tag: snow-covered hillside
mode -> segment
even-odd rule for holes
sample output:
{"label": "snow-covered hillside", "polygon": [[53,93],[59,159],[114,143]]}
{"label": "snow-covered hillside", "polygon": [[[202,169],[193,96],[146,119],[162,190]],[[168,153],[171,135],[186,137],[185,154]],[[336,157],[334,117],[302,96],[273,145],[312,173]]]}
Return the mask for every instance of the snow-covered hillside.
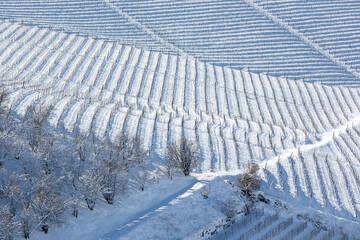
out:
{"label": "snow-covered hillside", "polygon": [[358,87],[360,72],[360,42],[358,38],[360,26],[360,2],[355,0],[332,1],[276,0],[278,1],[249,0],[240,1],[232,0],[221,1],[211,0],[174,1],[170,0],[142,1],[100,0],[62,0],[50,1],[28,0],[2,0],[0,4],[0,18],[35,25],[44,25],[76,33],[123,42],[170,52],[189,55],[224,66],[232,66],[238,69],[249,67],[255,72],[264,73],[268,72],[273,76],[287,76],[292,79],[304,79],[308,81],[322,81],[328,84],[347,84]]}
{"label": "snow-covered hillside", "polygon": [[[203,153],[201,171],[235,171],[245,168],[249,162],[267,164],[263,175],[270,185],[286,191],[294,197],[311,198],[323,206],[329,205],[340,211],[345,210],[355,217],[360,209],[359,177],[360,173],[357,145],[360,131],[359,108],[359,94],[357,89],[340,88],[300,82],[211,65],[189,57],[174,56],[94,39],[34,27],[24,26],[3,21],[1,27],[0,61],[2,82],[11,89],[8,104],[18,115],[24,115],[28,107],[43,103],[54,106],[48,120],[52,126],[64,128],[69,131],[93,132],[99,137],[114,138],[124,132],[137,137],[156,155],[164,157],[166,146],[184,136],[198,142]],[[347,185],[345,189],[337,190],[341,185]]]}
{"label": "snow-covered hillside", "polygon": [[[78,133],[93,134],[100,139],[114,140],[125,133],[138,139],[150,153],[151,159],[165,160],[168,146],[184,137],[198,143],[201,153],[201,161],[196,181],[187,188],[162,199],[160,195],[154,197],[159,204],[149,208],[153,211],[166,205],[165,211],[146,217],[143,226],[148,230],[165,219],[174,225],[182,215],[176,216],[176,212],[193,206],[191,201],[201,205],[200,185],[208,185],[217,188],[228,181],[235,181],[233,176],[242,172],[251,164],[259,164],[262,183],[261,191],[274,202],[279,199],[291,208],[279,217],[274,204],[267,210],[259,210],[254,220],[246,228],[226,230],[220,231],[215,237],[267,239],[274,237],[284,239],[337,238],[345,236],[329,231],[322,231],[310,224],[308,214],[315,212],[324,219],[328,215],[331,227],[338,221],[355,228],[359,226],[360,200],[360,98],[359,90],[360,68],[358,29],[360,25],[358,1],[305,2],[300,0],[268,1],[126,1],[94,0],[21,1],[5,0],[0,3],[0,86],[9,90],[5,105],[21,119],[32,106],[49,106],[51,110],[47,120],[50,126],[62,130],[73,137]],[[208,219],[220,220],[219,209],[203,207],[196,214],[210,210],[208,218],[198,220],[189,233],[178,232],[176,237],[198,238],[205,226],[212,232],[213,223]],[[157,230],[141,233],[140,229],[131,227],[126,233],[128,240],[138,236],[166,237],[168,233]],[[116,235],[113,224],[97,234],[97,238]],[[222,191],[214,191],[215,206]],[[134,207],[139,213],[135,221],[142,218],[143,209]],[[58,239],[62,234],[60,229],[53,237]],[[82,220],[85,227],[92,224]]]}

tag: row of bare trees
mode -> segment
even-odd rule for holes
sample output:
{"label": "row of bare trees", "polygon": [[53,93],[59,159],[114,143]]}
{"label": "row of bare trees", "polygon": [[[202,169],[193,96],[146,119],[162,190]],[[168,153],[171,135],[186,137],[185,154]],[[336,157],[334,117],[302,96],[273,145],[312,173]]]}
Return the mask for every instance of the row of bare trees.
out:
{"label": "row of bare trees", "polygon": [[[52,225],[62,223],[67,219],[66,214],[70,213],[77,218],[79,211],[79,207],[83,201],[91,211],[101,199],[111,204],[126,192],[130,181],[132,187],[136,186],[143,191],[150,177],[150,170],[149,152],[144,149],[138,140],[126,134],[121,135],[115,140],[111,142],[107,139],[99,139],[92,135],[85,135],[78,132],[73,134],[63,133],[48,126],[46,120],[51,113],[51,108],[40,104],[29,109],[25,116],[20,119],[15,116],[10,109],[5,108],[3,103],[6,99],[5,91],[0,87],[0,239],[10,240],[18,236],[28,239],[34,230],[40,229],[46,234]],[[168,153],[165,161],[168,177],[172,178],[175,173],[180,172],[188,176],[192,170],[196,169],[199,156],[196,145],[184,139],[180,143],[169,146]]]}

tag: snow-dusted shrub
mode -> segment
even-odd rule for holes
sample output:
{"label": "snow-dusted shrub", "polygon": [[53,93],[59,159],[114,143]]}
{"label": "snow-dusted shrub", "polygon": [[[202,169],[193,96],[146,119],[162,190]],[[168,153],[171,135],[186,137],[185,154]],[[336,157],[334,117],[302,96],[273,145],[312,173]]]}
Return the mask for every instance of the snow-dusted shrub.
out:
{"label": "snow-dusted shrub", "polygon": [[222,203],[221,210],[224,215],[229,219],[231,219],[235,217],[238,211],[237,210],[237,206],[235,202],[231,199],[227,199],[226,201]]}
{"label": "snow-dusted shrub", "polygon": [[246,193],[250,193],[254,190],[256,190],[259,188],[260,184],[260,179],[257,174],[258,173],[259,167],[256,163],[255,165],[249,165],[247,172],[246,172],[239,177],[239,181],[240,185],[245,191]]}

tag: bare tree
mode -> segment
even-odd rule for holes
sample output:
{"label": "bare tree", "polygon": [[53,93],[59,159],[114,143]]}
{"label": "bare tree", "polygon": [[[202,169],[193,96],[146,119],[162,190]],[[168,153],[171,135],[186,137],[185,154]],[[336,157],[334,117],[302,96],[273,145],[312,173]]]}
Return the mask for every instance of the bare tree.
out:
{"label": "bare tree", "polygon": [[46,131],[44,127],[44,123],[47,118],[50,114],[51,108],[44,105],[41,105],[37,107],[32,107],[28,108],[23,122],[25,133],[26,136],[30,147],[33,152],[37,152],[39,147],[44,145],[44,141],[49,141],[48,131]]}
{"label": "bare tree", "polygon": [[20,217],[20,223],[21,229],[23,236],[25,239],[29,239],[32,228],[34,224],[34,221],[33,216],[31,210],[31,208],[29,208],[26,206],[27,207],[23,207],[22,210]]}
{"label": "bare tree", "polygon": [[65,184],[66,186],[64,190],[69,196],[70,198],[70,205],[72,209],[72,214],[74,217],[78,217],[78,211],[79,201],[81,197],[81,183],[80,178],[84,171],[88,163],[84,163],[84,161],[80,160],[78,157],[76,150],[74,151],[69,150],[69,154],[65,160],[64,162],[63,169],[63,174],[61,174],[65,176]]}
{"label": "bare tree", "polygon": [[167,167],[168,171],[168,176],[172,176],[173,172],[173,168],[176,167],[186,176],[187,176],[193,171],[197,169],[198,165],[199,157],[199,153],[197,145],[193,142],[186,140],[188,139],[182,138],[179,143],[170,145],[168,150],[168,154],[166,162]]}
{"label": "bare tree", "polygon": [[1,83],[0,88],[0,108],[3,108],[3,104],[8,94],[8,92],[7,88],[3,85]]}
{"label": "bare tree", "polygon": [[32,201],[32,208],[35,215],[43,232],[47,235],[50,223],[60,223],[64,221],[63,214],[66,208],[67,202],[63,200],[57,186],[56,187],[55,181],[51,176],[47,175],[43,175],[41,179],[39,179],[38,186]]}
{"label": "bare tree", "polygon": [[23,139],[18,137],[14,138],[16,139],[13,139],[12,149],[11,149],[13,157],[18,160],[24,154],[24,150],[26,147],[26,145]]}
{"label": "bare tree", "polygon": [[166,173],[167,173],[168,178],[172,179],[174,174],[175,174],[178,169],[178,165],[176,161],[175,161],[173,157],[170,156],[170,153],[168,153],[168,155],[165,160]]}
{"label": "bare tree", "polygon": [[133,137],[132,137],[127,133],[124,134],[119,136],[116,140],[114,144],[115,147],[117,152],[117,156],[122,163],[124,170],[128,171],[130,168],[135,167],[141,165],[145,161],[149,154],[149,152],[145,150],[143,146],[137,138]]}
{"label": "bare tree", "polygon": [[11,140],[7,132],[0,132],[0,165],[1,167],[11,152],[12,147]]}
{"label": "bare tree", "polygon": [[[124,158],[123,155],[126,151],[119,151],[119,146],[115,146],[110,143],[104,143],[101,152],[97,156],[96,160],[98,164],[97,165],[100,181],[102,186],[101,190],[104,198],[109,204],[113,203],[116,195],[119,191],[123,190],[124,183],[126,183],[127,174],[129,166],[128,163],[130,160]],[[131,154],[128,158],[132,158]]]}
{"label": "bare tree", "polygon": [[144,191],[145,190],[145,186],[147,182],[149,177],[149,173],[146,168],[141,168],[137,173],[136,177],[135,175],[135,180],[138,184],[140,188],[141,191]]}
{"label": "bare tree", "polygon": [[9,155],[14,144],[12,144],[13,139],[12,138],[11,134],[15,127],[15,122],[13,118],[9,113],[11,112],[5,107],[4,102],[8,93],[5,87],[0,85],[0,166],[2,166],[2,164],[8,156]]}
{"label": "bare tree", "polygon": [[87,146],[88,142],[86,136],[80,132],[77,132],[77,133],[74,139],[76,146],[76,153],[79,160],[84,161],[86,161],[85,160],[87,156],[88,150],[86,146]]}
{"label": "bare tree", "polygon": [[115,196],[119,192],[124,192],[127,184],[127,176],[129,171],[134,168],[138,170],[138,173],[135,179],[140,184],[140,188],[144,189],[147,176],[146,166],[146,161],[148,154],[144,149],[138,139],[129,136],[129,134],[123,134],[117,138],[114,144],[110,143],[103,143],[102,151],[98,154],[97,158],[99,163],[101,177],[102,191],[104,199],[111,205],[114,201]]}
{"label": "bare tree", "polygon": [[114,198],[118,191],[118,184],[121,174],[124,170],[125,166],[122,165],[122,162],[117,159],[114,149],[112,147],[108,147],[101,156],[99,170],[102,187],[102,193],[105,200],[110,204],[114,203]]}
{"label": "bare tree", "polygon": [[94,162],[92,162],[90,167],[82,174],[80,178],[83,195],[89,209],[93,210],[95,206],[97,201],[102,187],[101,182],[102,181],[101,176],[98,171],[98,167],[97,166],[96,167]]}
{"label": "bare tree", "polygon": [[25,239],[29,239],[31,231],[35,223],[35,215],[32,208],[33,204],[33,200],[36,188],[30,178],[26,178],[26,180],[23,185],[23,188],[20,200],[20,219],[21,229],[23,236]]}

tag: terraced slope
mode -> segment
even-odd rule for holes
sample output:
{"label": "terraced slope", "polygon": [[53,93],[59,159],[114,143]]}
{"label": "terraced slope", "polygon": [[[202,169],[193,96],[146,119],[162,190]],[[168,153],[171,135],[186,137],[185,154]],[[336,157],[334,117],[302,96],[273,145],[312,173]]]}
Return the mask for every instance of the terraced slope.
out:
{"label": "terraced slope", "polygon": [[215,234],[209,238],[214,240],[219,239],[237,239],[241,240],[250,239],[259,239],[263,240],[270,239],[290,240],[297,239],[295,240],[314,239],[346,239],[347,235],[330,231],[325,231],[320,228],[315,227],[312,223],[303,220],[297,219],[292,216],[281,216],[281,213],[277,212],[271,213],[266,213],[262,210],[257,210],[257,211],[238,220],[228,228],[218,234]]}
{"label": "terraced slope", "polygon": [[262,164],[264,180],[272,187],[296,198],[349,214],[357,216],[360,209],[360,170],[358,146],[360,129],[359,108],[359,92],[355,89],[332,87],[295,81],[208,64],[192,58],[166,54],[76,35],[1,21],[0,26],[0,71],[1,83],[10,89],[9,107],[19,115],[24,115],[30,106],[43,104],[53,107],[48,121],[52,126],[64,128],[70,132],[79,131],[86,133],[93,132],[98,136],[113,139],[124,131],[138,137],[155,156],[164,157],[167,145],[183,136],[197,141],[202,151],[201,171],[235,171],[245,168],[249,161]]}
{"label": "terraced slope", "polygon": [[79,32],[85,35],[96,36],[126,43],[131,43],[143,47],[149,47],[166,52],[188,55],[209,62],[238,69],[250,67],[251,72],[268,73],[273,76],[287,76],[291,79],[302,79],[330,84],[344,84],[359,87],[360,68],[358,29],[360,29],[360,3],[355,0],[325,2],[297,0],[275,1],[245,0],[241,1],[229,0],[224,1],[206,0],[200,2],[195,0],[185,1],[177,1],[163,0],[159,1],[81,0],[62,0],[50,1],[28,0],[5,0],[0,2],[0,18],[41,26],[48,25],[74,33]]}

